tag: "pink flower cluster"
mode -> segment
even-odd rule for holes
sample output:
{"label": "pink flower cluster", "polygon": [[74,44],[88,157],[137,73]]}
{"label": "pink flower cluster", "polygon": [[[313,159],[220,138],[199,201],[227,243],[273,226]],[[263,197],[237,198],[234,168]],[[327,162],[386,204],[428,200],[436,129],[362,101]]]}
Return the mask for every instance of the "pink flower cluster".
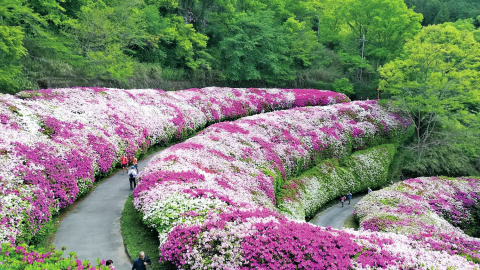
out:
{"label": "pink flower cluster", "polygon": [[131,157],[147,149],[150,145],[178,139],[187,136],[211,123],[276,109],[285,109],[302,105],[325,105],[349,100],[346,96],[328,91],[289,89],[242,89],[220,88],[191,89],[173,92],[149,89],[130,90],[95,88],[52,89],[20,92],[17,96],[0,95],[0,189],[0,242],[8,241],[13,243],[18,237],[27,240],[58,210],[70,204],[80,195],[88,192],[95,178],[107,173],[119,163],[119,157],[124,153]]}
{"label": "pink flower cluster", "polygon": [[[281,215],[275,208],[275,187],[284,180],[307,168],[319,156],[341,156],[356,149],[389,141],[393,141],[410,127],[409,120],[397,117],[374,101],[364,101],[321,107],[300,108],[248,117],[232,122],[212,125],[191,139],[161,152],[149,163],[134,194],[134,205],[144,215],[144,222],[159,232],[161,261],[168,261],[182,269],[370,269],[374,268],[399,269],[478,269],[478,265],[457,254],[437,249],[429,243],[417,241],[401,234],[331,230],[290,220]],[[357,128],[363,131],[354,133]]]}
{"label": "pink flower cluster", "polygon": [[110,266],[105,266],[106,262],[104,260],[98,261],[97,266],[92,266],[92,264],[87,261],[83,262],[77,258],[75,254],[70,254],[70,258],[63,258],[62,256],[63,252],[54,250],[38,252],[33,250],[33,247],[29,247],[25,245],[14,246],[9,243],[3,243],[0,247],[0,269],[51,269],[86,270],[114,270],[114,268]]}
{"label": "pink flower cluster", "polygon": [[465,234],[462,230],[467,230],[478,221],[474,219],[473,215],[480,205],[480,180],[472,178],[459,178],[430,177],[406,180],[384,189],[371,193],[356,206],[355,214],[359,219],[362,230],[399,233],[407,236],[411,239],[418,242],[422,245],[427,245],[433,250],[445,252],[452,255],[458,254],[472,258],[478,262],[480,258],[480,239],[471,237]]}

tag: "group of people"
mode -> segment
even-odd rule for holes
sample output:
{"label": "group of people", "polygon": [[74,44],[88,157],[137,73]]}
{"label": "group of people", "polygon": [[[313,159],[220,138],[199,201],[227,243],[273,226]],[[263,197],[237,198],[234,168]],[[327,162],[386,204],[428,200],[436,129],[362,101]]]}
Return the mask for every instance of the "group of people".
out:
{"label": "group of people", "polygon": [[[146,266],[149,265],[151,265],[151,261],[147,255],[145,255],[144,251],[140,251],[138,256],[134,261],[132,266],[132,270],[146,270]],[[115,267],[112,260],[107,260],[106,262],[106,266],[110,266],[111,268],[115,269]]]}
{"label": "group of people", "polygon": [[[348,205],[352,204],[351,203],[352,197],[352,193],[349,191],[345,197],[345,195],[341,197],[341,204],[343,208],[344,206],[344,204],[347,199],[348,199]],[[368,187],[368,189],[367,193],[370,194],[372,191],[370,187]]]}
{"label": "group of people", "polygon": [[[138,162],[137,158],[134,156],[130,159],[132,165],[128,171],[127,173],[129,177],[130,187],[131,191],[132,190],[136,188],[136,178],[139,172],[138,171]],[[129,161],[128,157],[124,154],[120,159],[122,167],[122,172],[124,176],[126,170],[129,165]]]}

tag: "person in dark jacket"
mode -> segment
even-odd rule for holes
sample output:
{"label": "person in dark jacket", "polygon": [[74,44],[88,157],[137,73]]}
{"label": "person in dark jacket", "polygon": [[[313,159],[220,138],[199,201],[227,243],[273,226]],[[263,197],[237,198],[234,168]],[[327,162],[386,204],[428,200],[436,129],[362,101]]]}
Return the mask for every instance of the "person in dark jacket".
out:
{"label": "person in dark jacket", "polygon": [[139,254],[138,259],[137,257],[133,263],[132,270],[146,270],[146,266],[149,265],[151,265],[151,260],[145,254],[142,250]]}
{"label": "person in dark jacket", "polygon": [[349,206],[350,204],[352,199],[352,195],[350,191],[349,191],[347,195],[348,201]]}
{"label": "person in dark jacket", "polygon": [[132,190],[136,188],[136,182],[137,172],[134,166],[132,166],[129,172],[128,171],[130,185],[130,189]]}

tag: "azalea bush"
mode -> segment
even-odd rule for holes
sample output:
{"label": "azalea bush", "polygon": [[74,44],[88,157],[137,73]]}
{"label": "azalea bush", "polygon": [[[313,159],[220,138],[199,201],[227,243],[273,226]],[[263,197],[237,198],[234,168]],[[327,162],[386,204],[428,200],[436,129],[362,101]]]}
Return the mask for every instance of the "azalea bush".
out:
{"label": "azalea bush", "polygon": [[477,212],[480,206],[480,180],[475,178],[460,178],[430,177],[428,178],[419,178],[406,180],[376,192],[372,192],[355,206],[355,215],[360,221],[360,226],[362,230],[386,232],[392,232],[405,235],[416,241],[429,244],[432,249],[446,252],[450,254],[459,254],[468,258],[476,263],[480,263],[480,239],[468,236],[465,232],[478,235],[479,220]]}
{"label": "azalea bush", "polygon": [[0,247],[0,269],[25,270],[56,269],[61,270],[113,270],[114,268],[107,266],[105,261],[98,260],[95,266],[87,261],[82,261],[78,259],[75,253],[69,253],[69,257],[65,258],[62,256],[64,251],[57,251],[53,249],[48,251],[38,251],[34,250],[34,247],[30,247],[24,244],[16,246],[9,243],[3,243]]}
{"label": "azalea bush", "polygon": [[392,144],[387,144],[358,151],[349,156],[340,159],[334,158],[323,161],[315,167],[304,173],[300,176],[290,180],[283,186],[277,199],[277,206],[286,216],[297,220],[304,221],[314,216],[321,207],[330,201],[348,192],[356,193],[368,190],[368,187],[373,188],[381,187],[387,183],[387,178],[390,165],[396,153],[396,146]]}
{"label": "azalea bush", "polygon": [[69,88],[19,92],[16,96],[0,94],[0,202],[0,242],[28,242],[36,232],[50,220],[51,216],[72,203],[79,196],[88,192],[95,180],[111,172],[119,163],[119,158],[123,153],[130,157],[137,156],[146,151],[149,146],[187,137],[211,123],[267,111],[292,108],[297,106],[326,105],[349,100],[345,95],[327,91],[292,89],[242,89],[220,88],[191,89],[174,92],[167,92],[152,89],[130,90],[95,88]]}
{"label": "azalea bush", "polygon": [[160,248],[161,260],[172,262],[180,269],[208,268],[213,269],[400,269],[462,269],[479,270],[480,266],[446,249],[441,249],[437,246],[433,247],[427,242],[413,240],[406,236],[398,234],[347,230],[336,230],[293,221],[281,216],[277,212],[260,207],[253,209],[240,209],[232,207],[223,210],[220,214],[212,215],[207,222],[188,226],[182,225],[175,227],[168,236],[168,240]]}
{"label": "azalea bush", "polygon": [[[145,223],[158,231],[160,242],[160,261],[174,264],[177,268],[186,269],[206,268],[215,269],[370,269],[375,268],[400,269],[479,269],[480,265],[447,249],[441,249],[427,241],[420,241],[401,234],[345,230],[333,230],[289,219],[277,210],[275,187],[283,185],[293,178],[326,158],[345,158],[353,151],[380,144],[402,140],[404,135],[411,127],[410,120],[392,112],[373,101],[362,101],[322,107],[299,108],[248,117],[232,122],[212,125],[194,137],[161,152],[148,164],[134,193],[134,206],[143,214]],[[378,157],[387,158],[381,154],[389,151],[378,146]],[[474,247],[476,242],[464,242],[466,246]],[[365,161],[369,162],[368,152],[363,152]]]}

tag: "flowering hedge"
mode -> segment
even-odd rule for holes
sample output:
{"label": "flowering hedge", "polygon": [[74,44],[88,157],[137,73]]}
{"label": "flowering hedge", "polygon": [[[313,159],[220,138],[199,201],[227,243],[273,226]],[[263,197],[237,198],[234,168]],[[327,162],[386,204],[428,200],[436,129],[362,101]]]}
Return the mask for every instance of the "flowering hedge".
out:
{"label": "flowering hedge", "polygon": [[264,208],[241,210],[235,207],[228,207],[218,214],[210,216],[206,222],[188,226],[184,225],[176,226],[170,233],[167,240],[160,248],[161,260],[173,262],[179,269],[313,269],[463,269],[479,270],[480,266],[447,250],[440,250],[426,242],[417,241],[400,234],[344,230],[337,230],[315,226],[308,223],[301,223],[289,220],[275,212]]}
{"label": "flowering hedge", "polygon": [[264,111],[275,110],[307,105],[325,105],[349,100],[343,95],[328,91],[304,90],[209,88],[203,89],[191,89],[174,92],[166,92],[159,90],[129,90],[94,88],[70,88],[66,89],[31,91],[20,92],[17,96],[0,95],[0,191],[0,242],[28,241],[58,210],[70,204],[80,195],[88,192],[95,178],[109,172],[119,161],[119,157],[124,153],[130,156],[137,156],[151,145],[188,136],[212,122],[235,118]]}
{"label": "flowering hedge", "polygon": [[3,243],[0,247],[0,269],[31,270],[37,269],[76,270],[113,270],[114,268],[107,266],[105,260],[98,261],[96,267],[87,261],[83,262],[77,258],[75,254],[70,254],[69,258],[62,257],[63,252],[52,250],[48,252],[39,252],[34,250],[33,247],[29,247],[25,245],[14,246],[9,243]]}
{"label": "flowering hedge", "polygon": [[355,214],[360,221],[360,225],[363,230],[387,232],[392,232],[405,235],[412,239],[428,244],[435,250],[444,251],[450,254],[460,254],[480,264],[480,239],[471,237],[463,232],[478,228],[480,224],[480,180],[472,178],[458,178],[430,177],[426,178],[409,179],[368,195],[356,205]]}
{"label": "flowering hedge", "polygon": [[379,233],[332,230],[290,220],[280,214],[276,209],[275,186],[284,184],[286,180],[307,169],[320,158],[345,156],[355,149],[391,141],[401,140],[411,124],[408,120],[383,108],[373,101],[348,103],[325,107],[301,108],[249,117],[233,122],[212,125],[193,138],[161,152],[148,164],[134,193],[134,206],[144,214],[144,221],[159,232],[161,261],[167,261],[182,269],[333,269],[369,269],[378,267],[392,269],[445,269],[452,266],[461,269],[478,269],[479,266],[462,257],[432,248],[428,243],[418,242],[402,235]]}
{"label": "flowering hedge", "polygon": [[375,188],[385,185],[387,181],[389,167],[396,153],[396,145],[390,144],[386,144],[355,152],[350,156],[340,159],[334,158],[323,161],[313,168],[299,176],[289,181],[283,186],[277,199],[277,206],[283,214],[290,218],[302,221],[313,217],[320,208],[328,202],[349,191],[354,193],[368,190],[368,187]]}

